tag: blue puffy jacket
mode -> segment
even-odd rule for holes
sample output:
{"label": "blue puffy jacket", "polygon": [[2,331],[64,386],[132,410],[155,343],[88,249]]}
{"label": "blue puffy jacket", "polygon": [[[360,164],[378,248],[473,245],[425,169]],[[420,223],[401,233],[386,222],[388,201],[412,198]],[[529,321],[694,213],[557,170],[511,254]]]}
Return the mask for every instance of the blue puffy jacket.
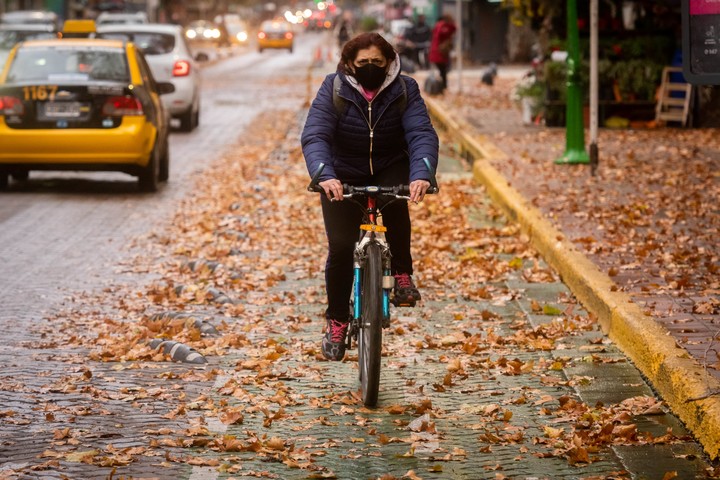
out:
{"label": "blue puffy jacket", "polygon": [[[341,73],[331,74],[326,77],[311,105],[301,139],[302,147],[308,170],[312,177],[321,162],[326,165],[319,181],[336,178],[345,183],[362,181],[371,175],[397,162],[410,162],[410,182],[419,179],[429,180],[430,176],[422,159],[426,156],[436,170],[437,166],[439,144],[438,137],[433,127],[416,81],[403,75],[407,93],[407,100],[404,112],[402,106],[403,87],[398,78],[399,74],[398,61],[390,63],[390,71],[395,67],[394,75],[390,74],[372,102],[368,102],[359,90],[355,79]],[[345,112],[339,113],[333,102],[332,90],[335,75],[340,75],[342,80],[339,96],[345,99]]]}

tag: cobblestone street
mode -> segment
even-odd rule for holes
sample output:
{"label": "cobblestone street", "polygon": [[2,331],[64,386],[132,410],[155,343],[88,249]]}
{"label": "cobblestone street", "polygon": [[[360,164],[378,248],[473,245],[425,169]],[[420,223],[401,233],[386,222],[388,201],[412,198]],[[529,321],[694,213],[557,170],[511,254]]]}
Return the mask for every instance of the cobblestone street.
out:
{"label": "cobblestone street", "polygon": [[[711,464],[677,419],[670,414],[630,361],[616,348],[514,225],[507,222],[473,178],[470,167],[452,152],[452,139],[443,137],[439,177],[442,193],[411,207],[416,280],[425,301],[413,309],[393,309],[392,325],[385,332],[379,408],[367,410],[359,399],[355,348],[343,362],[326,362],[319,351],[325,296],[323,282],[325,240],[318,198],[304,190],[309,180],[298,144],[309,98],[330,66],[308,70],[308,85],[274,72],[271,93],[266,78],[250,79],[263,107],[239,126],[213,118],[213,134],[234,139],[199,171],[184,177],[190,187],[164,206],[164,221],[138,225],[108,255],[102,282],[92,286],[92,276],[35,307],[30,297],[20,297],[1,318],[9,338],[0,357],[6,367],[0,378],[0,479],[238,479],[242,478],[435,479],[710,479]],[[178,363],[147,345],[151,338],[184,342],[205,357],[207,364]],[[223,76],[238,73],[221,65],[212,84],[219,91]],[[311,59],[314,39],[298,51]],[[285,94],[284,101],[270,106],[278,91]],[[36,284],[38,298],[49,287]]]}

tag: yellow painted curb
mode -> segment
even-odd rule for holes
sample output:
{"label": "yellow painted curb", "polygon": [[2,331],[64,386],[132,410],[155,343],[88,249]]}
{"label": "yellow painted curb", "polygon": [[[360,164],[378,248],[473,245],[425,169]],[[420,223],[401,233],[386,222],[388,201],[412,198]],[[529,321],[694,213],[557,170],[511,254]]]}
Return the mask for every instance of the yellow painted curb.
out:
{"label": "yellow painted curb", "polygon": [[720,394],[720,383],[692,358],[688,352],[677,344],[671,334],[651,317],[644,314],[638,305],[634,303],[629,295],[619,291],[615,283],[582,253],[534,207],[525,200],[491,164],[490,159],[501,162],[508,157],[484,136],[470,134],[472,129],[451,115],[433,98],[424,98],[433,119],[442,124],[460,144],[462,151],[474,158],[473,169],[474,179],[485,186],[489,195],[506,213],[511,220],[518,223],[547,263],[555,269],[572,292],[588,310],[597,316],[605,333],[636,365],[649,380],[670,408],[696,437],[711,458],[716,459],[720,454],[720,400],[714,393]]}

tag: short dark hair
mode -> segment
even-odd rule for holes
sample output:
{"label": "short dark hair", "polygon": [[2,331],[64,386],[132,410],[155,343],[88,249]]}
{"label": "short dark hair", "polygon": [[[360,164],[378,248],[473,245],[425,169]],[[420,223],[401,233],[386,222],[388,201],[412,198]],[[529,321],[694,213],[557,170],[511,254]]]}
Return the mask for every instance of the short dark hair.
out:
{"label": "short dark hair", "polygon": [[345,74],[350,74],[347,65],[353,62],[360,50],[366,49],[372,46],[376,46],[389,63],[396,58],[396,52],[392,45],[379,34],[374,32],[362,33],[345,43],[341,53],[341,57],[337,69]]}

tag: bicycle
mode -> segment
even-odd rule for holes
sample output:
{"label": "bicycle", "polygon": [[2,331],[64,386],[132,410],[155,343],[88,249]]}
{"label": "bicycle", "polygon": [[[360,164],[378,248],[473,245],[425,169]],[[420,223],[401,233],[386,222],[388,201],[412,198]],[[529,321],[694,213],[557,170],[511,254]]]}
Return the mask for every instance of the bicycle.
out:
{"label": "bicycle", "polygon": [[[360,226],[359,238],[354,250],[354,280],[350,303],[351,318],[346,339],[348,350],[351,346],[354,339],[358,347],[359,378],[361,385],[363,404],[368,407],[374,407],[377,403],[379,390],[382,346],[382,329],[390,326],[390,293],[394,286],[394,278],[391,272],[391,253],[385,237],[386,227],[377,223],[383,208],[393,202],[400,200],[409,200],[409,185],[387,186],[354,186],[343,183],[343,198],[355,203],[363,210],[363,219]],[[325,193],[318,181],[325,164],[320,164],[307,187],[308,191],[316,193]],[[426,193],[433,194],[439,191],[434,170],[427,159],[422,159],[431,175],[431,185]],[[385,201],[381,208],[378,204],[379,200]]]}

